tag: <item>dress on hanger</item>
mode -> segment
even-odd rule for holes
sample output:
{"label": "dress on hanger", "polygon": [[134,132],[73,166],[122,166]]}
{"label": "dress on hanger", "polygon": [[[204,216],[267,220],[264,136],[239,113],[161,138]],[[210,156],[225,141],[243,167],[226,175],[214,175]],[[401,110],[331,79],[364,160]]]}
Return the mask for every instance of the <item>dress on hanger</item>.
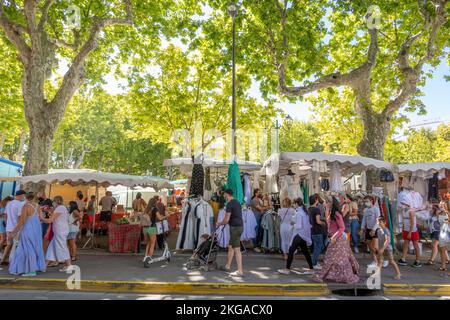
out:
{"label": "dress on hanger", "polygon": [[194,206],[196,205],[193,199],[188,199],[184,204],[182,210],[182,219],[178,236],[177,241],[176,249],[194,249],[194,229],[196,218],[194,215]]}
{"label": "dress on hanger", "polygon": [[246,174],[243,175],[243,182],[244,200],[246,204],[246,205],[250,205],[251,201],[252,193],[251,186],[250,175],[246,173]]}
{"label": "dress on hanger", "polygon": [[331,165],[330,172],[330,177],[331,175],[330,182],[330,191],[335,192],[341,192],[342,190],[342,180],[339,163],[335,162],[334,161]]}
{"label": "dress on hanger", "polygon": [[196,219],[195,223],[194,234],[194,248],[198,248],[200,237],[205,234],[210,235],[212,234],[212,229],[213,209],[209,203],[202,199],[195,205],[194,210],[194,215]]}

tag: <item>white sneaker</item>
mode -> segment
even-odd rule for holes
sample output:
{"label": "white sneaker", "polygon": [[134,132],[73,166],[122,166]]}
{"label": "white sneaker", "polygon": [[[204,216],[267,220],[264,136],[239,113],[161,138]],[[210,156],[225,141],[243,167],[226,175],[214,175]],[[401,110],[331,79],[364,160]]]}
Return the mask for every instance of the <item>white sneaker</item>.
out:
{"label": "white sneaker", "polygon": [[317,264],[317,265],[312,268],[315,270],[322,270],[322,266],[321,266]]}
{"label": "white sneaker", "polygon": [[359,254],[359,251],[358,247],[354,247],[354,252],[355,254]]}
{"label": "white sneaker", "polygon": [[285,275],[289,275],[290,274],[290,270],[284,269],[280,269],[279,268],[278,273]]}
{"label": "white sneaker", "polygon": [[384,261],[383,264],[383,268],[387,268],[389,264],[389,261]]}

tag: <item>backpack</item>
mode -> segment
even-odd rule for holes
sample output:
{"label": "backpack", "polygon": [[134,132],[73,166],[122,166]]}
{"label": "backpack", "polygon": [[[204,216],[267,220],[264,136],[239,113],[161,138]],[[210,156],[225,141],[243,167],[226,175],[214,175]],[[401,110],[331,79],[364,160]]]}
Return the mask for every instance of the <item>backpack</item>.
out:
{"label": "backpack", "polygon": [[380,175],[380,181],[383,182],[391,182],[395,181],[394,175],[390,171],[386,170],[381,170]]}

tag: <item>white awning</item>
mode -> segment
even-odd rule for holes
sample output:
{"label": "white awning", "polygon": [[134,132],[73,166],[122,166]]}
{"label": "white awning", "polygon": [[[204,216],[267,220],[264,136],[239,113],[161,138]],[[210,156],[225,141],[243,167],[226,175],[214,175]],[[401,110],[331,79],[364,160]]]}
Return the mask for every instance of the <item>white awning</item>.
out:
{"label": "white awning", "polygon": [[261,174],[267,174],[266,169],[270,170],[270,174],[275,174],[281,171],[285,173],[293,165],[298,164],[301,170],[310,170],[314,161],[325,162],[329,164],[336,162],[340,164],[340,167],[344,170],[352,172],[358,172],[370,169],[383,169],[392,171],[396,171],[395,165],[384,161],[359,156],[355,156],[338,154],[332,154],[317,152],[308,153],[306,152],[285,152],[272,155],[265,163]]}
{"label": "white awning", "polygon": [[399,174],[403,174],[426,175],[435,173],[444,169],[450,170],[450,162],[433,162],[429,163],[422,163],[408,164],[404,164],[398,165]]}
{"label": "white awning", "polygon": [[[193,164],[194,164],[191,158],[175,158],[164,160],[163,165],[166,167],[179,167],[183,173],[188,173],[192,172]],[[199,162],[205,167],[214,168],[214,172],[219,171],[228,172],[228,167],[233,162],[229,160],[219,159],[213,159],[208,158]],[[240,170],[244,172],[248,172],[259,171],[262,167],[261,163],[248,161],[238,160],[237,162]]]}
{"label": "white awning", "polygon": [[84,184],[95,185],[97,184],[104,187],[119,185],[130,187],[142,186],[145,187],[151,187],[157,190],[160,189],[170,189],[174,187],[168,180],[160,177],[148,176],[136,176],[117,173],[109,173],[86,169],[77,169],[73,170],[65,169],[60,170],[52,170],[47,174],[28,176],[24,176],[21,180],[21,184],[34,183],[43,183],[50,184],[57,183],[75,185],[80,185]]}

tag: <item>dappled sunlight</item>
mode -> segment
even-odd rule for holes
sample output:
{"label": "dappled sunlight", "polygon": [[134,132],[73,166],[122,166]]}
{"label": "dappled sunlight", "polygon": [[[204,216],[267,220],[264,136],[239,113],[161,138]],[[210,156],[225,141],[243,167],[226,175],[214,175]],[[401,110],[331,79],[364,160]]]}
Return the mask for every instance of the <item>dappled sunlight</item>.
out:
{"label": "dappled sunlight", "polygon": [[254,271],[250,271],[249,273],[256,276],[261,279],[269,279],[271,278],[261,272]]}

